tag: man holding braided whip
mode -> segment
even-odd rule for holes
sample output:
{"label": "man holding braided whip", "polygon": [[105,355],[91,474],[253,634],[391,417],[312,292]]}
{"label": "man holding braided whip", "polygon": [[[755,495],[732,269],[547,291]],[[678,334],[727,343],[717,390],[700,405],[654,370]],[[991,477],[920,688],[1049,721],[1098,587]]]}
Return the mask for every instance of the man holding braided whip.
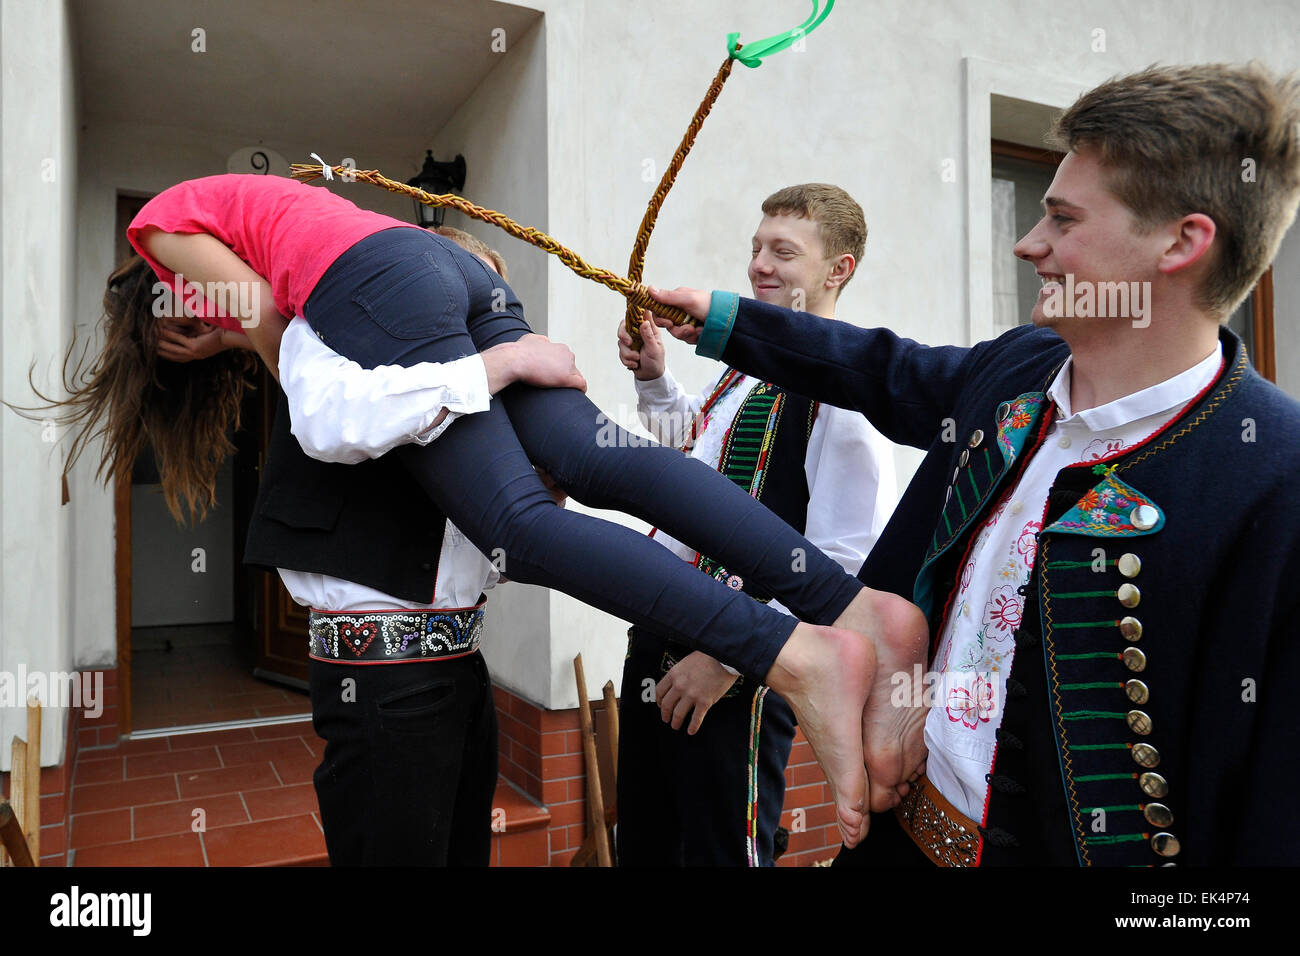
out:
{"label": "man holding braided whip", "polygon": [[[774,842],[783,807],[786,769],[795,733],[795,718],[786,702],[768,688],[744,679],[703,651],[695,651],[648,629],[632,628],[623,679],[619,742],[618,857],[620,865],[774,865]],[[647,319],[640,328],[643,345],[637,349],[622,322],[618,332],[620,360],[634,372],[640,415],[657,438],[716,468],[770,508],[851,573],[856,573],[887,521],[896,499],[892,446],[858,414],[818,403],[726,368],[701,396],[690,397],[667,370],[658,329]],[[805,184],[781,189],[762,202],[763,217],[754,236],[748,273],[756,299],[830,318],[863,253],[867,229],[861,208],[843,189],[825,184]],[[712,576],[765,602],[771,595],[713,559],[657,531],[651,534],[670,551]]]}
{"label": "man holding braided whip", "polygon": [[893,818],[876,819],[864,848],[839,855],[845,864],[1255,865],[1300,863],[1300,822],[1284,808],[1299,784],[1290,689],[1300,677],[1296,578],[1300,573],[1300,405],[1257,374],[1225,321],[1270,263],[1300,203],[1300,79],[1271,77],[1260,66],[1155,67],[1086,92],[1056,123],[1052,139],[1067,152],[1043,201],[1045,215],[1014,249],[1044,279],[1032,324],[971,348],[925,347],[883,331],[826,322],[728,294],[677,290],[661,298],[707,320],[704,330],[676,329],[702,353],[867,415],[888,438],[929,450],[859,578],[913,599],[927,614],[934,647],[924,688],[900,674],[899,710],[930,708],[926,718],[927,772]]}

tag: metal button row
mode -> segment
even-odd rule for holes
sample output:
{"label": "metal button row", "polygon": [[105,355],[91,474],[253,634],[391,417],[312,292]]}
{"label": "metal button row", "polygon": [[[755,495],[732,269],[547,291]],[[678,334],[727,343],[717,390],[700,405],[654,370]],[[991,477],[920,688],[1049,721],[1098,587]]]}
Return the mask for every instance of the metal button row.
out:
{"label": "metal button row", "polygon": [[[970,458],[970,450],[977,448],[984,440],[984,432],[977,428],[972,433],[968,441],[967,447],[961,451],[958,461],[958,467],[954,469],[952,484],[956,485],[961,473],[961,469],[968,465]],[[944,507],[948,505],[952,495],[952,487],[950,486],[947,491],[945,498]]]}
{"label": "metal button row", "polygon": [[[1145,770],[1138,778],[1139,787],[1146,796],[1158,799],[1167,796],[1169,789],[1167,780],[1152,769],[1159,765],[1161,757],[1155,745],[1142,741],[1132,745],[1130,752],[1134,761]],[[1151,847],[1155,853],[1166,858],[1174,857],[1182,850],[1177,836],[1167,832],[1159,832],[1151,838]],[[1163,829],[1173,824],[1173,814],[1169,807],[1161,803],[1151,802],[1143,807],[1144,818],[1152,825]],[[1133,709],[1125,715],[1126,723],[1130,730],[1141,736],[1150,735],[1153,721],[1143,710]],[[1145,704],[1150,698],[1150,688],[1141,680],[1134,678],[1125,682],[1124,691],[1130,701],[1139,705]],[[1138,648],[1130,645],[1122,653],[1122,661],[1130,671],[1139,672],[1146,668],[1146,655]],[[1120,632],[1129,643],[1136,643],[1142,637],[1142,624],[1136,617],[1126,616],[1119,623]],[[1126,584],[1119,589],[1121,601],[1127,607],[1136,606],[1136,598],[1131,605],[1124,602],[1123,590],[1132,586],[1136,596],[1136,587]],[[1126,555],[1120,559],[1120,572],[1124,574],[1123,559],[1131,557],[1137,562],[1136,556]],[[1130,569],[1134,572],[1125,576],[1133,577],[1140,567],[1139,563]]]}

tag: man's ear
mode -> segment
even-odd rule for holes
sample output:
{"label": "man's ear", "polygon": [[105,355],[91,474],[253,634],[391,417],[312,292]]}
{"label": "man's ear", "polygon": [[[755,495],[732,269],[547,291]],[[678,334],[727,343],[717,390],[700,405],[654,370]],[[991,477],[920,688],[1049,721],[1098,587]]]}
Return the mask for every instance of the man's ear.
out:
{"label": "man's ear", "polygon": [[1180,218],[1169,226],[1165,234],[1168,238],[1168,243],[1157,264],[1158,271],[1170,275],[1201,261],[1211,249],[1217,230],[1216,224],[1210,216],[1200,213],[1194,213]]}
{"label": "man's ear", "polygon": [[831,271],[827,279],[827,286],[832,289],[838,289],[852,274],[856,267],[856,262],[852,254],[844,253],[836,258]]}

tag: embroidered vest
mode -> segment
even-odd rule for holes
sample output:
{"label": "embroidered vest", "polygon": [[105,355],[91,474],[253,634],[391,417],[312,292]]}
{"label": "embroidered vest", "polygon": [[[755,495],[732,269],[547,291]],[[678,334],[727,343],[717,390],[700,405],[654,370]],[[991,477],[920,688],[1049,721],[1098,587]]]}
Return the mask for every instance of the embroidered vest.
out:
{"label": "embroidered vest", "polygon": [[[806,525],[809,493],[805,468],[805,460],[818,403],[768,383],[758,383],[752,387],[727,429],[718,465],[719,472],[734,482],[791,526],[803,533]],[[700,570],[735,589],[739,589],[761,601],[770,600],[772,595],[755,582],[748,582],[730,571],[716,559],[700,553],[694,563]],[[734,370],[729,370],[706,401],[697,416],[684,450],[689,450],[696,434],[696,426],[709,409],[743,377]]]}

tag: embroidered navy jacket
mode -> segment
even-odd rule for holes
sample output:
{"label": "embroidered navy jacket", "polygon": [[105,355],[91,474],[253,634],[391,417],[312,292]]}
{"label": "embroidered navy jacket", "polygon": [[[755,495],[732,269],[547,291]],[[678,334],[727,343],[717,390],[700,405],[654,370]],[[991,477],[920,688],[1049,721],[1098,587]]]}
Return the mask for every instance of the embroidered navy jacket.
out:
{"label": "embroidered navy jacket", "polygon": [[[1300,717],[1290,704],[1300,673],[1300,405],[1254,372],[1237,337],[1225,328],[1220,332],[1226,363],[1213,383],[1159,433],[1095,467],[1090,463],[1062,469],[1053,483],[1013,662],[990,786],[980,862],[1109,865],[1300,864],[1300,819],[1290,808],[1300,780]],[[1017,477],[1048,426],[1044,393],[1069,350],[1053,331],[1023,326],[973,348],[925,347],[885,330],[865,330],[717,292],[697,351],[813,398],[863,412],[887,438],[928,452],[859,576],[865,584],[907,596],[925,610],[936,640],[962,558],[991,506]]]}

